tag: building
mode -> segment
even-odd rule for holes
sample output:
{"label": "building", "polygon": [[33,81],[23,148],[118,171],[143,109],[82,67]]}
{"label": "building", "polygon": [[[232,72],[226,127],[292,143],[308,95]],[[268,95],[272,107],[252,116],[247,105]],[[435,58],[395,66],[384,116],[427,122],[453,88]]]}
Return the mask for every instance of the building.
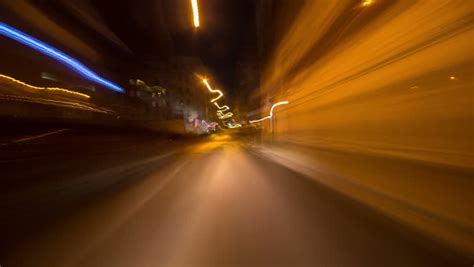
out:
{"label": "building", "polygon": [[129,96],[138,98],[145,102],[148,108],[148,113],[150,118],[164,118],[168,119],[181,117],[187,119],[194,119],[198,118],[208,120],[209,118],[209,97],[207,91],[195,74],[204,74],[208,72],[199,58],[193,57],[175,56],[166,60],[146,61],[144,70],[134,75],[131,80],[134,81],[140,80],[143,84],[140,86],[132,82],[132,87],[129,92]]}

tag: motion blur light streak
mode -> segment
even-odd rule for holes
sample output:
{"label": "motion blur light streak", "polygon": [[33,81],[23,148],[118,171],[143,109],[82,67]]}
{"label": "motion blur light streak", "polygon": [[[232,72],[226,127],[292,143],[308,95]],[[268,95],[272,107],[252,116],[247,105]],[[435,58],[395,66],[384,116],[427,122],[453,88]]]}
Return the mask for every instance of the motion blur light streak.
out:
{"label": "motion blur light streak", "polygon": [[221,98],[223,95],[219,90],[220,96],[217,97],[213,99],[211,99],[211,102],[214,102]]}
{"label": "motion blur light streak", "polygon": [[102,78],[82,64],[76,60],[67,55],[60,51],[14,28],[0,21],[0,34],[17,41],[53,58],[67,66],[79,74],[88,79],[104,86],[114,91],[122,93],[124,92],[124,89]]}
{"label": "motion blur light streak", "polygon": [[0,74],[0,78],[4,79],[32,89],[41,90],[51,91],[56,92],[60,92],[77,96],[88,99],[91,97],[89,95],[69,90],[61,88],[51,87],[39,87],[31,85],[28,84],[16,79],[6,75]]}
{"label": "motion blur light streak", "polygon": [[218,93],[219,95],[219,96],[215,98],[210,101],[212,103],[216,101],[222,97],[223,95],[223,94],[220,90],[216,89],[212,89],[212,88],[209,83],[207,79],[202,79],[203,82],[206,86],[210,92],[214,93]]}
{"label": "motion blur light streak", "polygon": [[[251,266],[314,267],[438,267],[471,266],[474,262],[474,102],[474,0],[194,0],[0,0],[0,20],[62,50],[105,77],[115,77],[126,93],[121,94],[85,79],[58,61],[5,36],[5,25],[0,34],[0,72],[22,80],[0,76],[0,266],[125,267],[165,266],[176,267],[244,267]],[[58,90],[48,90],[38,86],[55,86],[87,94],[90,98]]]}
{"label": "motion blur light streak", "polygon": [[220,105],[216,102],[214,102],[214,104],[219,110],[215,113],[219,116],[217,117],[222,120],[230,118],[234,115],[232,112],[228,112],[224,114],[224,111],[230,110],[230,109],[227,105],[219,106]]}
{"label": "motion blur light streak", "polygon": [[226,111],[230,109],[227,105],[219,106],[217,102],[214,102],[214,105],[221,111]]}
{"label": "motion blur light streak", "polygon": [[197,0],[191,0],[192,9],[193,11],[193,15],[194,27],[198,28],[200,26],[199,11]]}
{"label": "motion blur light streak", "polygon": [[227,123],[227,127],[231,129],[239,128],[242,127],[242,124],[236,123]]}
{"label": "motion blur light streak", "polygon": [[248,122],[252,123],[256,123],[261,122],[270,118],[270,116],[268,116],[263,118],[255,120],[251,120]]}
{"label": "motion blur light streak", "polygon": [[[342,160],[335,160],[335,176],[343,177],[339,183],[329,179],[325,180],[331,187],[378,209],[396,220],[419,230],[432,239],[451,244],[466,255],[474,255],[472,198],[473,181],[462,174],[473,175],[473,100],[474,70],[472,1],[441,0],[437,1],[304,1],[297,16],[287,19],[288,27],[281,35],[273,38],[280,40],[268,61],[261,84],[263,98],[287,96],[292,106],[277,114],[282,117],[271,127],[262,129],[265,137],[275,143],[306,147],[300,151],[288,145],[285,160],[298,158],[298,164],[313,167],[313,179],[321,179],[316,173],[320,163],[316,154],[325,149],[370,156],[374,160],[387,163],[384,171],[369,163],[356,178],[353,171],[341,174]],[[392,175],[397,163],[388,163],[388,157],[400,162],[409,162],[419,170]],[[438,169],[439,177],[428,175],[426,165]],[[400,201],[388,205],[390,198]],[[456,170],[457,174],[450,173],[450,169]]]}
{"label": "motion blur light streak", "polygon": [[223,113],[218,111],[218,118],[221,120],[223,120],[233,117],[234,114],[232,112],[228,112],[224,114]]}
{"label": "motion blur light streak", "polygon": [[36,98],[24,96],[10,95],[4,94],[0,94],[0,99],[11,101],[40,104],[62,107],[85,110],[94,112],[111,114],[114,113],[113,111],[108,109],[102,108],[94,107],[77,102],[66,101],[49,99]]}
{"label": "motion blur light streak", "polygon": [[270,117],[273,117],[273,112],[274,110],[277,106],[289,104],[289,102],[287,101],[283,101],[276,103],[271,107],[270,112]]}
{"label": "motion blur light streak", "polygon": [[363,0],[362,5],[362,6],[366,7],[364,6],[368,6],[372,4],[373,4],[374,1],[372,0]]}
{"label": "motion blur light streak", "polygon": [[251,120],[248,122],[253,123],[255,123],[260,122],[265,120],[270,119],[273,117],[273,112],[276,107],[281,105],[285,105],[289,103],[288,101],[282,101],[277,103],[276,103],[271,107],[269,116],[267,116],[263,118],[255,120]]}

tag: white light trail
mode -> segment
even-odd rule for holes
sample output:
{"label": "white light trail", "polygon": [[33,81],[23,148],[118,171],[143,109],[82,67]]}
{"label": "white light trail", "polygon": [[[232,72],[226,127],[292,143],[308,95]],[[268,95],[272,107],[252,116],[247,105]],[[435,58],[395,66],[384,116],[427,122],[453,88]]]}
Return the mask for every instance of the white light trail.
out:
{"label": "white light trail", "polygon": [[277,103],[276,103],[271,107],[269,116],[267,116],[263,118],[256,120],[252,120],[248,121],[251,123],[255,123],[260,122],[265,120],[270,119],[273,117],[273,112],[276,107],[281,105],[285,105],[289,103],[288,101],[282,101]]}
{"label": "white light trail", "polygon": [[191,0],[192,7],[194,19],[194,27],[197,28],[200,26],[199,16],[199,12],[197,0]]}

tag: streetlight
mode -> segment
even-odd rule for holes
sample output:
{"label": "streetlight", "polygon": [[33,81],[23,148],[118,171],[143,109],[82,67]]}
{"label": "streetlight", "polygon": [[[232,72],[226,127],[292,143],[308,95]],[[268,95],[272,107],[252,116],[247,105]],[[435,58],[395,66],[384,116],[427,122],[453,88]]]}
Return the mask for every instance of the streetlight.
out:
{"label": "streetlight", "polygon": [[197,0],[191,0],[192,9],[193,11],[194,23],[194,27],[197,28],[200,26],[199,16],[199,12]]}

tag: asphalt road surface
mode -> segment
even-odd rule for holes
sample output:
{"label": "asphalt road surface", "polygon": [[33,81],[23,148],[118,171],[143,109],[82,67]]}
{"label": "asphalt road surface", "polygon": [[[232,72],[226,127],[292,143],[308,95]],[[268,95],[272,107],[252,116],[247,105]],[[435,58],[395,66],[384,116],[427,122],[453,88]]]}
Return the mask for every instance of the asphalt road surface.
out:
{"label": "asphalt road surface", "polygon": [[37,138],[25,137],[3,137],[1,162],[2,168],[0,195],[1,220],[0,237],[0,266],[5,267],[52,266],[139,266],[327,266],[462,266],[464,262],[451,252],[364,206],[336,193],[312,180],[265,158],[255,149],[238,139],[223,135],[195,140],[166,138],[149,135],[126,135],[106,133],[92,133],[68,128],[51,130],[52,135],[36,134]]}

